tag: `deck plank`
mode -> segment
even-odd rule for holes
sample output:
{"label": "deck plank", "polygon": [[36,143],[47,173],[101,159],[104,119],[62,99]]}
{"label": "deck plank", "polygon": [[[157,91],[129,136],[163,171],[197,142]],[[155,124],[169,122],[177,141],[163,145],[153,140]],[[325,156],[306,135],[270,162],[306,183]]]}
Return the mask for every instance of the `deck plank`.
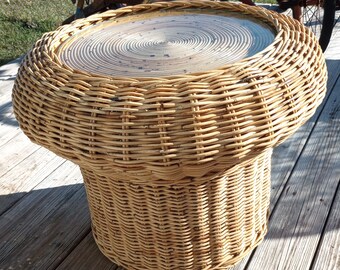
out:
{"label": "deck plank", "polygon": [[19,125],[15,118],[13,111],[12,104],[13,103],[9,101],[4,103],[0,103],[0,146],[4,144],[19,133]]}
{"label": "deck plank", "polygon": [[17,166],[6,172],[2,176],[0,173],[0,215],[3,213],[34,188],[66,161],[51,152],[43,148],[39,148],[38,150],[18,164]]}
{"label": "deck plank", "polygon": [[41,147],[32,143],[28,138],[24,136],[21,131],[18,135],[13,138],[6,144],[0,147],[0,153],[2,153],[0,156],[0,175],[4,175],[7,171],[11,170],[19,164],[25,159],[31,155]]}
{"label": "deck plank", "polygon": [[11,99],[11,95],[14,82],[14,80],[12,79],[8,81],[0,81],[0,147],[4,145],[19,134],[20,134],[19,126],[14,116],[13,111]]}
{"label": "deck plank", "polygon": [[14,82],[12,79],[7,81],[0,81],[0,87],[1,91],[0,98],[0,153],[2,153],[0,156],[0,175],[5,173],[8,170],[16,166],[22,160],[21,158],[25,159],[29,155],[33,152],[37,150],[39,146],[33,145],[29,139],[19,130],[19,126],[15,118],[13,111],[11,100],[11,93]]}
{"label": "deck plank", "polygon": [[339,231],[340,227],[340,185],[338,187],[337,195],[332,206],[332,208],[325,230],[322,240],[319,246],[318,252],[314,263],[311,270],[329,270],[340,269],[340,235]]}
{"label": "deck plank", "polygon": [[247,269],[285,269],[304,270],[309,268],[312,262],[323,228],[325,222],[339,181],[340,169],[340,126],[339,122],[340,114],[340,92],[335,90],[340,87],[340,82],[338,82],[331,94],[324,109],[290,178],[288,184],[281,195],[280,200],[272,215],[269,225],[269,231],[264,242],[257,248],[249,264]]}
{"label": "deck plank", "polygon": [[104,256],[97,247],[92,235],[90,232],[83,240],[62,263],[58,266],[56,270],[82,269],[115,270],[123,270],[123,268],[119,267]]}
{"label": "deck plank", "polygon": [[1,241],[0,250],[0,264],[3,269],[54,269],[78,244],[90,231],[90,221],[84,188],[79,170],[75,165],[70,162],[65,162],[60,168],[54,172],[32,191],[25,196],[14,206],[1,216],[0,223],[0,237]]}
{"label": "deck plank", "polygon": [[[0,104],[4,104],[8,102],[11,102],[11,96],[13,85],[14,85],[15,77],[12,78],[7,80],[0,80]],[[0,111],[2,109],[1,107]]]}
{"label": "deck plank", "polygon": [[0,147],[2,147],[6,144],[7,144],[13,139],[21,133],[21,131],[19,128],[19,126],[16,120],[11,119],[7,119],[1,122],[0,120]]}

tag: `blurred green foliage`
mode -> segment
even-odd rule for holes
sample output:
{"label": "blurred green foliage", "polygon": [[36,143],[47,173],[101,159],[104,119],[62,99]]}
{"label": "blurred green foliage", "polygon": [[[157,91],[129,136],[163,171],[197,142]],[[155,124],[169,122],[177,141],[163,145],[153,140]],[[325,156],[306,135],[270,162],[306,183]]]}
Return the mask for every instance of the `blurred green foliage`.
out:
{"label": "blurred green foliage", "polygon": [[56,29],[61,23],[61,22],[74,13],[75,7],[70,0],[8,0],[0,0],[0,66],[26,53],[32,46],[42,35],[44,33]]}

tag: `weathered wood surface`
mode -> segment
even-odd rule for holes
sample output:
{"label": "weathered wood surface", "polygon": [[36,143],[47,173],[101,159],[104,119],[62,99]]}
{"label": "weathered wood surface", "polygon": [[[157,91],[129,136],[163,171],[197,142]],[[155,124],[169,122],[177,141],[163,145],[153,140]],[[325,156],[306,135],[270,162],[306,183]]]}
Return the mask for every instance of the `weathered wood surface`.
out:
{"label": "weathered wood surface", "polygon": [[57,268],[57,270],[81,269],[116,270],[123,270],[123,269],[114,264],[102,254],[96,246],[93,238],[92,233],[89,233],[83,240],[61,264]]}
{"label": "weathered wood surface", "polygon": [[[0,256],[0,269],[93,269],[122,270],[101,254],[96,245],[91,234],[90,221],[82,179],[78,168],[72,163],[65,161],[46,150],[31,143],[19,129],[12,112],[10,96],[15,72],[15,65],[0,67]],[[271,206],[272,211],[268,235],[265,240],[251,255],[232,270],[272,270],[277,269],[294,270],[298,269],[329,270],[340,269],[340,192],[339,188],[340,164],[340,100],[339,92],[340,57],[325,53],[329,59],[327,63],[329,71],[328,98],[309,122],[299,129],[297,133],[274,151],[272,166],[272,183]]]}
{"label": "weathered wood surface", "polygon": [[24,196],[13,206],[1,215],[0,224],[0,237],[1,241],[0,252],[0,264],[3,269],[37,269],[54,269],[77,245],[90,231],[90,221],[87,206],[85,193],[79,170],[75,165],[69,162],[65,162],[56,170],[52,171],[48,177]]}
{"label": "weathered wood surface", "polygon": [[337,191],[337,195],[333,202],[327,224],[324,229],[323,235],[318,248],[318,252],[315,257],[315,261],[313,265],[312,270],[329,270],[340,269],[340,235],[339,231],[340,223],[340,185],[338,185]]}

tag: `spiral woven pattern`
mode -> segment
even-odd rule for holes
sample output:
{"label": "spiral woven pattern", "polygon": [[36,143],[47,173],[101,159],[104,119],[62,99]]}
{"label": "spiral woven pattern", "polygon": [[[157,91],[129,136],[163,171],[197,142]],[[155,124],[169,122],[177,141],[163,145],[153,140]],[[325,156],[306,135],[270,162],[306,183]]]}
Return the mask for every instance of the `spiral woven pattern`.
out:
{"label": "spiral woven pattern", "polygon": [[154,77],[185,74],[209,70],[223,66],[253,55],[269,46],[274,41],[274,33],[272,28],[258,20],[248,18],[241,14],[224,12],[220,15],[205,14],[199,13],[186,14],[182,12],[152,13],[147,16],[135,16],[127,21],[118,19],[104,24],[99,24],[88,31],[79,34],[67,41],[59,52],[61,61],[73,68],[103,75],[137,77]]}
{"label": "spiral woven pattern", "polygon": [[[44,35],[26,56],[19,70],[13,90],[13,108],[21,128],[31,140],[78,164],[83,172],[90,207],[94,235],[99,247],[107,257],[128,269],[223,269],[234,264],[251,251],[262,239],[266,231],[269,195],[270,159],[271,149],[286,139],[312,116],[325,95],[327,78],[325,61],[317,41],[313,34],[298,22],[288,17],[259,8],[225,2],[205,1],[174,2],[145,4],[107,12],[76,21]],[[171,56],[169,50],[186,40],[183,35],[177,33],[171,43],[169,38],[147,41],[148,33],[143,33],[144,39],[124,42],[130,44],[131,54],[119,47],[119,37],[107,37],[103,42],[115,39],[118,47],[101,44],[94,56],[88,55],[81,63],[81,56],[70,53],[81,45],[80,39],[90,37],[92,30],[104,29],[117,23],[130,25],[140,15],[139,21],[151,19],[163,21],[163,16],[201,17],[200,12],[206,16],[229,17],[231,12],[238,13],[254,22],[262,21],[274,36],[274,40],[264,48],[248,55],[231,55],[229,63],[225,51],[220,60],[217,53],[213,63],[217,66],[201,69],[205,65],[194,61],[185,70],[181,58],[190,57],[190,48],[196,45],[208,50],[202,38],[190,37],[183,51],[188,55]],[[170,60],[167,67],[149,72],[139,69],[139,64],[155,45],[165,48]],[[127,70],[130,75],[116,74],[119,65],[102,53],[121,54],[122,70]],[[197,28],[196,33],[203,36],[210,31]],[[167,57],[157,49],[154,57]],[[252,36],[256,48],[259,37]],[[225,31],[217,27],[216,36]],[[110,63],[107,67],[103,64],[105,59]],[[200,55],[192,51],[194,59]],[[93,70],[98,63],[100,70]],[[252,47],[245,43],[244,48]],[[78,63],[85,66],[72,66]],[[168,67],[171,74],[165,73]]]}

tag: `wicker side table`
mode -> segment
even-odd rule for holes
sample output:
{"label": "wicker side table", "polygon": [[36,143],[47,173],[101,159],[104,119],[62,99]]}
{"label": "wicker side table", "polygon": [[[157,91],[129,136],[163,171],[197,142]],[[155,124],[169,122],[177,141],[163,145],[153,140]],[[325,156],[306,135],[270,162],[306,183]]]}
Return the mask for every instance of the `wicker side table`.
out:
{"label": "wicker side table", "polygon": [[311,32],[292,19],[259,8],[223,2],[192,1],[147,4],[111,11],[80,20],[44,35],[27,55],[20,68],[13,91],[13,107],[21,128],[32,141],[79,165],[83,175],[89,203],[94,237],[99,247],[108,258],[128,269],[224,269],[237,263],[262,241],[267,229],[270,183],[270,163],[272,148],[282,142],[309,118],[323,99],[326,88],[326,66],[321,50]]}

